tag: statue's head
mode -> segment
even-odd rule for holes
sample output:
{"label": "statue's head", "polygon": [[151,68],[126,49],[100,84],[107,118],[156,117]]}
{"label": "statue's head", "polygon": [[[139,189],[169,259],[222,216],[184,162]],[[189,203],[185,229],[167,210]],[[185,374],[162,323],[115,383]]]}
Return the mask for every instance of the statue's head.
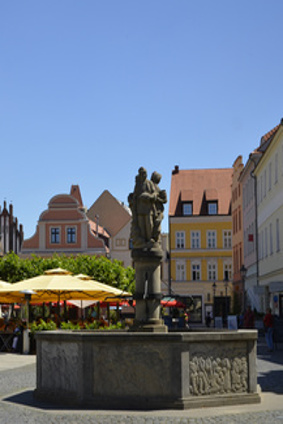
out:
{"label": "statue's head", "polygon": [[138,171],[140,179],[143,181],[147,178],[147,172],[145,168],[144,167],[140,167]]}
{"label": "statue's head", "polygon": [[158,172],[154,171],[151,176],[151,180],[156,184],[158,184],[160,181],[162,176]]}

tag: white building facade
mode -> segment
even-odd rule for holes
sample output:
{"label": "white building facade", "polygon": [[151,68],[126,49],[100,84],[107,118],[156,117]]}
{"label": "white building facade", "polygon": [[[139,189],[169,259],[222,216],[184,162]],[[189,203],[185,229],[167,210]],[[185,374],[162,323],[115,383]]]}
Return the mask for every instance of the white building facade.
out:
{"label": "white building facade", "polygon": [[260,147],[264,152],[254,172],[257,179],[257,203],[258,225],[258,243],[259,277],[259,292],[261,300],[265,307],[271,307],[274,314],[283,316],[283,120],[268,140]]}

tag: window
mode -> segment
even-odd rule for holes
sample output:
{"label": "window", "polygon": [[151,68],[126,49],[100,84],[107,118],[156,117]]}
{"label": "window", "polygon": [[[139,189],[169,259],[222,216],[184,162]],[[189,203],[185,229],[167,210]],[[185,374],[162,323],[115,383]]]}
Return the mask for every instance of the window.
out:
{"label": "window", "polygon": [[67,228],[67,243],[76,243],[76,228],[74,227],[71,227]]}
{"label": "window", "polygon": [[51,243],[54,244],[60,243],[60,228],[56,227],[57,228],[51,228]]}
{"label": "window", "polygon": [[196,249],[200,248],[200,231],[191,231],[191,247],[192,249]]}
{"label": "window", "polygon": [[182,281],[186,280],[185,263],[186,262],[176,262],[176,280],[178,281]]}
{"label": "window", "polygon": [[276,251],[279,252],[280,250],[280,230],[279,219],[276,219]]}
{"label": "window", "polygon": [[276,184],[278,181],[278,153],[276,153],[275,156],[275,178],[274,183]]}
{"label": "window", "polygon": [[271,222],[269,226],[270,244],[270,255],[274,254],[273,253],[273,239],[272,228],[272,224]]}
{"label": "window", "polygon": [[231,230],[224,230],[223,233],[223,248],[231,248],[232,246],[232,234]]}
{"label": "window", "polygon": [[211,230],[207,231],[207,248],[216,248],[216,231],[214,230]]}
{"label": "window", "polygon": [[271,190],[272,182],[272,162],[270,162],[269,165],[269,181],[268,188],[269,192]]}
{"label": "window", "polygon": [[267,231],[267,227],[265,227],[265,257],[269,256],[268,255],[268,240]]}
{"label": "window", "polygon": [[180,231],[176,232],[176,247],[177,249],[181,249],[185,247],[185,232],[183,231]]}
{"label": "window", "polygon": [[208,214],[211,215],[216,215],[217,213],[217,202],[209,202],[208,205]]}
{"label": "window", "polygon": [[183,215],[188,216],[188,215],[192,215],[192,204],[191,202],[189,203],[184,203],[183,206]]}
{"label": "window", "polygon": [[266,197],[266,193],[267,181],[267,177],[266,168],[264,171],[263,189],[263,197]]}
{"label": "window", "polygon": [[115,241],[115,245],[118,247],[122,247],[126,246],[126,241],[125,239],[117,238]]}
{"label": "window", "polygon": [[216,264],[214,263],[208,263],[208,280],[213,281],[217,280]]}
{"label": "window", "polygon": [[199,281],[201,279],[200,274],[200,264],[198,263],[193,263],[192,266],[192,280],[195,281]]}
{"label": "window", "polygon": [[223,271],[224,279],[227,276],[230,281],[232,280],[232,264],[230,263],[224,263]]}

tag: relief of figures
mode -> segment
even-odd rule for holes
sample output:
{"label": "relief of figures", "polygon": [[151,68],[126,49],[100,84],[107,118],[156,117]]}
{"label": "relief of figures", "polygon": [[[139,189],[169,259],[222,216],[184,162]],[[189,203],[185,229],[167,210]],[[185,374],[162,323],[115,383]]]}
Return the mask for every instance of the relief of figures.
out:
{"label": "relief of figures", "polygon": [[190,390],[192,395],[204,395],[247,392],[248,387],[247,383],[248,379],[248,372],[247,361],[245,357],[239,358],[213,358],[211,357],[205,358],[201,356],[199,357],[195,356],[190,362]]}
{"label": "relief of figures", "polygon": [[153,172],[150,180],[147,179],[147,172],[145,168],[141,167],[138,172],[133,193],[130,194],[128,198],[129,203],[132,213],[132,219],[131,236],[133,243],[133,247],[137,249],[149,249],[160,245],[161,224],[163,217],[164,205],[167,201],[166,191],[159,188],[159,183],[161,179],[161,175],[157,172]]}

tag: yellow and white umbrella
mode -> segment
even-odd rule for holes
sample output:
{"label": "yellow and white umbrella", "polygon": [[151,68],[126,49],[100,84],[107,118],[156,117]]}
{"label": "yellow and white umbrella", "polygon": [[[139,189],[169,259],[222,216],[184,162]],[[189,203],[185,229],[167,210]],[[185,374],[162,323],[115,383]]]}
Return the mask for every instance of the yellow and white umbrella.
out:
{"label": "yellow and white umbrella", "polygon": [[0,298],[10,299],[10,302],[23,302],[25,299],[25,294],[27,290],[31,290],[36,293],[31,295],[31,303],[44,302],[55,302],[65,300],[84,300],[103,301],[119,301],[124,297],[132,295],[129,293],[105,284],[92,280],[83,280],[73,275],[68,271],[58,268],[59,269],[48,270],[42,275],[30,278],[17,283],[11,284],[11,287],[0,289]]}

